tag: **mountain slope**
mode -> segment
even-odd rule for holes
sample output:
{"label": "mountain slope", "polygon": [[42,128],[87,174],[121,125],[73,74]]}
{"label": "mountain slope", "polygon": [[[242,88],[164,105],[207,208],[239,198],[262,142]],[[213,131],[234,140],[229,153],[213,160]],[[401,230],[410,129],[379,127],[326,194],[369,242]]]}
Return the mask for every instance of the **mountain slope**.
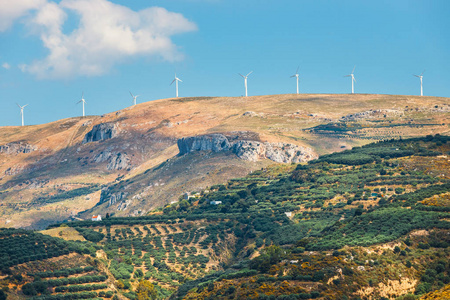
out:
{"label": "mountain slope", "polygon": [[[321,157],[306,164],[279,164],[261,168],[244,177],[236,178],[202,191],[192,198],[165,206],[162,212],[138,217],[111,217],[99,222],[81,221],[52,225],[49,234],[72,240],[74,235],[66,234],[69,225],[88,241],[64,241],[48,237],[44,241],[51,247],[41,248],[30,256],[24,251],[16,251],[21,240],[26,248],[35,243],[42,244],[40,234],[22,230],[4,229],[0,235],[2,243],[14,245],[0,252],[2,264],[3,284],[15,286],[8,294],[15,296],[40,294],[37,299],[53,299],[69,292],[71,298],[94,297],[108,298],[115,293],[135,300],[141,282],[151,283],[161,299],[363,299],[395,299],[411,293],[430,298],[446,294],[450,283],[449,235],[450,153],[450,137],[438,135],[420,138],[384,141]],[[86,272],[95,272],[85,280],[107,282],[107,286],[94,284],[97,290],[82,294],[87,287],[76,287],[74,277],[86,277]],[[63,280],[61,262],[75,258],[70,265],[74,270],[79,264],[78,275],[70,275],[67,281]],[[31,275],[20,277],[25,271]]]}
{"label": "mountain slope", "polygon": [[[212,185],[222,183],[236,175],[240,176],[274,162],[289,161],[299,152],[305,161],[318,155],[347,149],[373,141],[402,136],[407,137],[448,132],[450,106],[447,98],[379,95],[274,95],[243,98],[215,97],[166,99],[144,103],[102,116],[68,119],[42,125],[0,128],[0,214],[5,226],[41,228],[54,221],[67,219],[87,210],[93,209],[79,216],[87,217],[91,213],[126,215],[142,214],[161,205],[178,200],[183,193],[197,191]],[[200,156],[196,153],[199,147],[179,158],[177,141],[182,138],[209,135],[219,133],[226,137],[232,147],[217,152],[207,145],[205,149],[212,150],[213,155]],[[112,206],[98,204],[109,202],[118,190],[128,193]],[[212,172],[213,166],[224,172]],[[164,185],[158,183],[162,178]]]}

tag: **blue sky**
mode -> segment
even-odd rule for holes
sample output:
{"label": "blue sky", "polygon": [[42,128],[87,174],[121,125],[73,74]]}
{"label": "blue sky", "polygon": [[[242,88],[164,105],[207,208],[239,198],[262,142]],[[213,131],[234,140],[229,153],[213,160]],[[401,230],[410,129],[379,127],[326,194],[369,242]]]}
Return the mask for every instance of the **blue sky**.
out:
{"label": "blue sky", "polygon": [[86,114],[97,115],[122,109],[133,103],[129,91],[140,95],[138,102],[174,97],[175,87],[169,85],[176,71],[179,78],[183,80],[179,87],[180,97],[193,96],[240,96],[244,94],[243,80],[237,73],[253,72],[248,79],[248,95],[284,94],[295,92],[295,79],[290,77],[300,65],[300,93],[350,93],[351,80],[342,76],[350,73],[355,65],[355,93],[371,93],[416,95],[420,93],[419,79],[411,75],[424,71],[424,95],[450,97],[450,20],[448,16],[450,1],[444,0],[349,1],[257,0],[120,0],[0,0],[0,126],[20,126],[20,111],[16,104],[30,104],[25,109],[25,124],[38,124],[81,115],[81,105],[76,105],[83,91],[86,101]]}

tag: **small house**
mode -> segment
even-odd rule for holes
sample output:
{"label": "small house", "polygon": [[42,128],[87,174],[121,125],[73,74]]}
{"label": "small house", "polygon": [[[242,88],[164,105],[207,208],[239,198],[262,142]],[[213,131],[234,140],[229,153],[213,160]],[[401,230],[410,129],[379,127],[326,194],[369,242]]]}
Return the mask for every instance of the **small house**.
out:
{"label": "small house", "polygon": [[210,201],[210,204],[213,205],[217,205],[222,204],[222,201],[217,201],[213,200],[215,201]]}
{"label": "small house", "polygon": [[95,215],[93,216],[92,217],[92,221],[101,221],[102,219],[101,220],[101,215]]}
{"label": "small house", "polygon": [[288,217],[292,217],[292,212],[285,212],[285,215]]}

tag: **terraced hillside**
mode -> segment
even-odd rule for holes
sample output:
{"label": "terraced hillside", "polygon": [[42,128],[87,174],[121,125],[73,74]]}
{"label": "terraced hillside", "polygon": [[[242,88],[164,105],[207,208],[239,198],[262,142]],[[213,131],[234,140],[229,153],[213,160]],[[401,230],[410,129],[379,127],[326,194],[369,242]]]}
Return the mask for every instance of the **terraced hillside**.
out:
{"label": "terraced hillside", "polygon": [[6,227],[42,228],[54,222],[68,219],[87,218],[94,214],[124,216],[144,215],[153,209],[179,199],[186,192],[197,192],[215,184],[222,184],[234,177],[240,177],[273,163],[304,162],[315,158],[319,155],[348,149],[375,141],[401,137],[405,138],[433,134],[449,134],[449,106],[448,98],[356,94],[352,95],[278,95],[247,97],[215,97],[166,99],[144,103],[119,111],[100,116],[66,119],[43,125],[0,128],[0,219]]}
{"label": "terraced hillside", "polygon": [[[99,222],[79,221],[53,225],[46,233],[69,240],[46,237],[46,254],[33,253],[29,261],[13,251],[1,253],[4,262],[1,283],[9,297],[26,298],[33,295],[38,299],[114,297],[136,299],[144,292],[156,299],[417,299],[436,299],[447,294],[450,281],[449,197],[450,191],[450,137],[437,135],[420,138],[384,141],[321,157],[306,164],[281,164],[263,168],[243,177],[210,187],[191,198],[167,205],[158,212],[139,217],[111,217]],[[21,230],[3,229],[2,244],[28,234],[27,241],[34,241],[40,234]],[[90,282],[78,282],[70,277],[91,277]],[[65,268],[76,269],[73,274],[63,274]],[[60,252],[53,251],[55,242],[60,244]]]}

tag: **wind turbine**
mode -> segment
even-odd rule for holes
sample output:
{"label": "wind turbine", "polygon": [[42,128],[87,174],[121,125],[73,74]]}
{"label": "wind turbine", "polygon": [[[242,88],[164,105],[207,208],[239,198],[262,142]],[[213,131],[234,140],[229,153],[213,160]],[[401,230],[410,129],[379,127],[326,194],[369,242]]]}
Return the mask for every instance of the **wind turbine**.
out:
{"label": "wind turbine", "polygon": [[82,103],[83,115],[84,118],[85,114],[85,104],[86,102],[84,98],[84,91],[82,94],[81,100],[77,102],[77,104],[80,103]]}
{"label": "wind turbine", "polygon": [[20,106],[20,105],[16,103],[19,108],[20,108],[21,112],[20,111],[22,124],[21,126],[24,126],[24,108],[29,105],[27,104],[23,106]]}
{"label": "wind turbine", "polygon": [[295,74],[290,77],[291,78],[296,77],[297,87],[297,94],[299,94],[299,75],[298,73],[299,67],[298,67]]}
{"label": "wind turbine", "polygon": [[138,95],[134,96],[131,92],[130,90],[130,93],[133,99],[133,105],[136,105],[136,98],[140,96],[141,95]]}
{"label": "wind turbine", "polygon": [[172,81],[170,85],[172,85],[175,81],[176,85],[176,96],[178,99],[178,81],[182,82],[182,80],[177,77],[176,73],[175,72],[175,76],[173,81]]}
{"label": "wind turbine", "polygon": [[420,74],[422,75],[414,75],[413,73],[413,76],[418,77],[420,80],[420,84],[421,96],[423,96],[423,74],[425,71],[425,70]]}
{"label": "wind turbine", "polygon": [[246,76],[245,74],[245,76],[239,73],[238,74],[242,77],[244,78],[245,90],[245,94],[246,98],[248,96],[247,89],[247,80],[248,76],[254,71],[249,72]]}
{"label": "wind turbine", "polygon": [[354,71],[356,67],[355,65],[354,69],[353,69],[351,74],[343,76],[346,77],[351,77],[352,83],[352,95],[354,92],[354,82],[356,82],[356,80],[354,76]]}

